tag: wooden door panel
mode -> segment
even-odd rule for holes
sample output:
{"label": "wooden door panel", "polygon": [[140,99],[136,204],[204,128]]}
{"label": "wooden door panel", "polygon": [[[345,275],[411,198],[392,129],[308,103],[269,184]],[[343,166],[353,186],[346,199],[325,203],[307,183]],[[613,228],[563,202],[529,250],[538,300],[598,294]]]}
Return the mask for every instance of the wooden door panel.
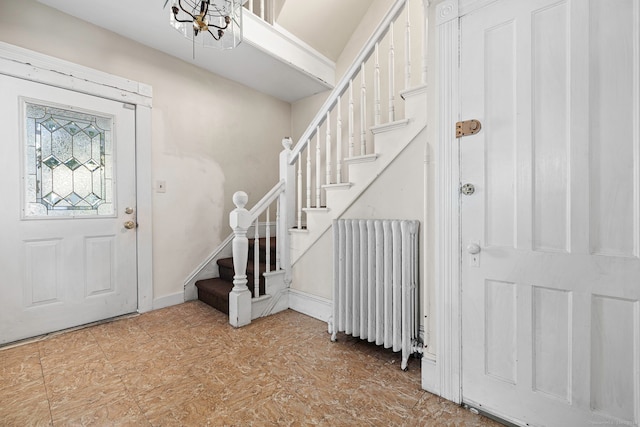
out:
{"label": "wooden door panel", "polygon": [[[640,263],[640,3],[631,0],[539,1],[498,1],[461,18],[461,118],[481,120],[483,127],[479,134],[460,139],[461,183],[474,183],[477,192],[470,196],[461,195],[463,370],[463,400],[510,420],[534,425],[557,426],[610,422],[638,425],[640,413]],[[465,250],[473,242],[482,248],[474,258]]]}

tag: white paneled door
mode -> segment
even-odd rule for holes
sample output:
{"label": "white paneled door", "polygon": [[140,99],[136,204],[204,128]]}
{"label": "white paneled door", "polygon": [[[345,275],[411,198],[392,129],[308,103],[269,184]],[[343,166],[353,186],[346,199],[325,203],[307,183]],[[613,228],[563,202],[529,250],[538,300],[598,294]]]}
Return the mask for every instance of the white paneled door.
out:
{"label": "white paneled door", "polygon": [[37,83],[0,75],[0,122],[1,126],[0,187],[2,237],[0,241],[0,344],[132,312],[137,309],[135,189],[135,111],[133,106]]}
{"label": "white paneled door", "polygon": [[640,414],[640,2],[636,0],[502,0],[461,17],[461,119],[480,119],[483,128],[477,135],[460,138],[462,184],[474,184],[475,192],[461,197],[462,281],[463,401],[516,423],[542,426],[639,425]]}

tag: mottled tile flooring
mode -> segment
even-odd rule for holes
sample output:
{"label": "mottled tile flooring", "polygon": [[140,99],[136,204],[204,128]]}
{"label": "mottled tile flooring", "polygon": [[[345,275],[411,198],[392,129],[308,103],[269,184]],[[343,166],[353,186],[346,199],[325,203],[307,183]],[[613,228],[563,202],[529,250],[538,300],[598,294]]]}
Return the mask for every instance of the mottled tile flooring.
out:
{"label": "mottled tile flooring", "polygon": [[116,321],[56,335],[31,343],[0,350],[0,426],[224,426],[287,426],[291,425],[362,426],[499,426],[492,421],[472,413],[420,389],[420,360],[411,359],[408,373],[399,370],[399,355],[341,334],[337,343],[330,342],[325,323],[290,310],[255,321],[245,328],[233,329],[223,314],[198,301],[194,301]]}

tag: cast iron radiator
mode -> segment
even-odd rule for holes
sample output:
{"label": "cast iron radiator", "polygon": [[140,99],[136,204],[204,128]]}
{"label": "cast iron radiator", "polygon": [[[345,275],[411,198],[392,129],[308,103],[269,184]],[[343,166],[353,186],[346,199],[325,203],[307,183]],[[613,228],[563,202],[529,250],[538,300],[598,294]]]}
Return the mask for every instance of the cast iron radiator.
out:
{"label": "cast iron radiator", "polygon": [[395,352],[402,351],[401,369],[406,370],[409,356],[423,349],[418,340],[419,324],[418,311],[418,237],[419,221],[405,220],[377,220],[342,219],[333,221],[334,256],[333,293],[333,314],[328,326],[334,342],[339,331],[390,348]]}

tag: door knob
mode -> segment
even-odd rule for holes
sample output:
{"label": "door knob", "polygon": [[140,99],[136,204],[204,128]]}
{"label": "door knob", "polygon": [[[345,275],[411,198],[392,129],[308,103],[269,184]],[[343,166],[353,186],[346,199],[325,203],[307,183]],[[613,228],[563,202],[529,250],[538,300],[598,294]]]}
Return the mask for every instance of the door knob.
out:
{"label": "door knob", "polygon": [[468,253],[473,255],[477,254],[481,251],[481,247],[476,243],[470,243],[466,248]]}
{"label": "door knob", "polygon": [[474,194],[475,190],[475,186],[474,185],[470,183],[463,184],[460,188],[461,193],[468,196]]}
{"label": "door knob", "polygon": [[134,229],[136,227],[136,223],[133,221],[127,221],[124,223],[124,227],[127,229]]}

